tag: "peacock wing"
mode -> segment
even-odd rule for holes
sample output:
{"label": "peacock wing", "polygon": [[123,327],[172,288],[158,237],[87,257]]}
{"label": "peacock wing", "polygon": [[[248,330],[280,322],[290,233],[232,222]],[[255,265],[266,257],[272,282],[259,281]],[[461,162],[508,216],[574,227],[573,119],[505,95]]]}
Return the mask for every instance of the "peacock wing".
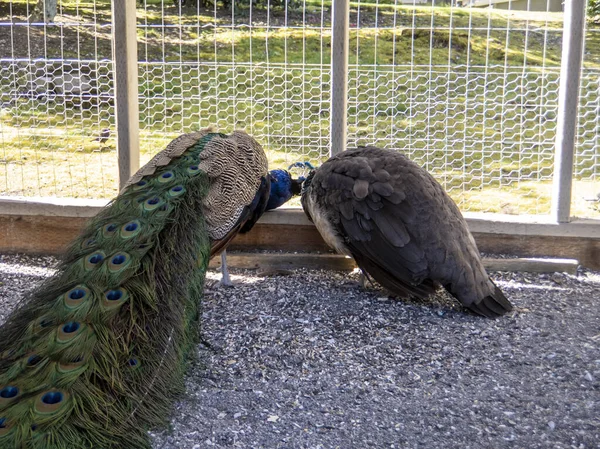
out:
{"label": "peacock wing", "polygon": [[[200,157],[200,167],[208,176],[211,182],[209,191],[203,202],[203,209],[206,215],[206,220],[211,240],[223,240],[244,219],[244,215],[248,213],[248,209],[257,200],[257,193],[263,189],[265,180],[268,176],[268,162],[265,154],[259,143],[243,131],[235,131],[229,136],[213,138]],[[253,212],[257,212],[257,207],[253,207]],[[259,197],[266,194],[263,191]]]}
{"label": "peacock wing", "polygon": [[359,266],[384,286],[400,296],[413,296],[424,297],[435,291],[436,285],[429,279],[430,269],[424,249],[415,237],[415,228],[422,225],[419,219],[419,205],[411,203],[405,183],[399,182],[399,166],[395,166],[396,174],[392,177],[388,166],[399,162],[387,160],[389,152],[373,151],[358,149],[345,152],[322,165],[315,175],[311,184],[321,208],[333,214],[332,224],[344,238],[345,245]]}
{"label": "peacock wing", "polygon": [[211,251],[210,256],[211,258],[225,249],[238,233],[245,233],[251,230],[254,225],[265,211],[269,197],[270,189],[270,180],[269,176],[264,176],[252,202],[243,208],[242,212],[238,220],[232,228],[221,238],[211,240]]}

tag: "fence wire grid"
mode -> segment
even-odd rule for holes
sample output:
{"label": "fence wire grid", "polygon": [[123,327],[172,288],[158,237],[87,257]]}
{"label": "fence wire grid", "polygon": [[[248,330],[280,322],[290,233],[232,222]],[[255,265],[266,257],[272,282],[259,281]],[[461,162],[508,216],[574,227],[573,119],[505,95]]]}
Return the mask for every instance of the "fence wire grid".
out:
{"label": "fence wire grid", "polygon": [[[463,210],[516,214],[546,214],[550,212],[563,26],[563,15],[554,1],[513,0],[494,3],[494,8],[462,7],[469,2],[430,0],[361,0],[351,3],[348,102],[348,145],[379,145],[402,151],[435,175]],[[137,0],[137,20],[141,164],[147,161],[176,135],[212,125],[226,131],[243,127],[265,147],[272,167],[284,167],[300,159],[320,163],[329,157],[330,132],[331,46],[331,0],[186,0]],[[107,198],[117,194],[117,171],[113,58],[111,46],[111,5],[109,0],[58,0],[57,15],[51,23],[30,20],[35,5],[24,0],[13,0],[0,3],[0,195]],[[599,217],[597,195],[600,191],[600,29],[588,24],[581,81],[572,205],[573,215]]]}

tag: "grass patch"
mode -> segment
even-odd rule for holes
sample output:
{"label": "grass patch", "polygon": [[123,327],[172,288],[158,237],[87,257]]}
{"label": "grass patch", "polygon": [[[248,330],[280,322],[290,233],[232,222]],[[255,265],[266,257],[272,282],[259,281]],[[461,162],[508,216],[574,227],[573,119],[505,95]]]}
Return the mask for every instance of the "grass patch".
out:
{"label": "grass patch", "polygon": [[[516,213],[545,213],[549,212],[557,106],[563,15],[437,7],[408,7],[381,0],[377,3],[351,2],[349,97],[349,145],[372,144],[401,149],[433,173],[465,210]],[[138,9],[139,81],[142,164],[179,134],[214,125],[226,131],[243,127],[264,145],[272,167],[285,167],[300,159],[319,164],[327,158],[330,119],[330,3],[321,11],[322,0],[306,0],[306,11],[252,9],[236,6],[233,13],[184,7],[182,15],[172,4],[153,0]],[[92,197],[110,197],[116,193],[116,153],[114,135],[103,144],[93,140],[105,127],[114,130],[114,88],[110,69],[111,51],[110,1],[62,1],[57,21],[65,26],[31,27],[0,27],[0,40],[15,43],[13,51],[1,56],[25,61],[0,63],[1,102],[0,192],[11,194]],[[597,182],[599,173],[597,105],[599,100],[600,30],[591,28],[586,35],[585,76],[582,85],[582,106],[575,174],[582,186]],[[65,72],[90,78],[90,95],[49,92]],[[0,5],[0,21],[26,22],[26,0],[15,0],[10,12],[5,4]],[[580,201],[588,187],[575,188],[574,212],[589,214],[588,202]],[[36,95],[31,95],[32,86],[39,88]],[[80,62],[64,64],[65,58]]]}

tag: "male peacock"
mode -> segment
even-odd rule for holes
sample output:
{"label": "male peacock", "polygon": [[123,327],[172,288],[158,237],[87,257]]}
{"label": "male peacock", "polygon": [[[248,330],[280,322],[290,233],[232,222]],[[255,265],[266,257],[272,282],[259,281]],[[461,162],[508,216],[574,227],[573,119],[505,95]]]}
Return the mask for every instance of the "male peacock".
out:
{"label": "male peacock", "polygon": [[271,183],[270,194],[266,209],[267,210],[271,210],[280,207],[292,198],[293,196],[300,195],[302,184],[304,178],[293,179],[289,171],[281,169],[270,170],[270,179]]}
{"label": "male peacock", "polygon": [[371,147],[362,147],[344,152],[331,158],[315,171],[311,172],[304,183],[302,193],[302,206],[326,242],[338,252],[352,256],[360,268],[384,286],[401,297],[424,297],[434,292],[440,284],[463,304],[475,313],[488,317],[497,317],[513,309],[512,305],[489,277],[484,268],[474,240],[457,206],[430,174],[399,152]]}
{"label": "male peacock", "polygon": [[224,248],[237,232],[250,228],[267,204],[269,188],[266,157],[259,144],[242,131],[228,135],[206,131],[180,136],[135,174],[116,199],[93,219],[67,252],[55,276],[29,295],[0,331],[0,447],[38,449],[63,448],[144,448],[149,446],[146,429],[166,421],[172,396],[183,389],[182,376],[187,355],[195,340],[200,299],[209,257]]}

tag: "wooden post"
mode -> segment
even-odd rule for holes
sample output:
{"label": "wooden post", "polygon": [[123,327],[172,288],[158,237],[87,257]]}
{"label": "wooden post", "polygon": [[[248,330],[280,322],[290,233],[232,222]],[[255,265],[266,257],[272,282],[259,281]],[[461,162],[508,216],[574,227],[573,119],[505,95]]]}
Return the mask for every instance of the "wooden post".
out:
{"label": "wooden post", "polygon": [[140,165],[139,148],[139,117],[138,94],[138,71],[136,25],[136,0],[112,0],[113,42],[115,89],[115,99],[118,161],[119,173],[119,187],[122,188],[131,175],[137,171]]}
{"label": "wooden post", "polygon": [[333,0],[332,15],[331,69],[331,102],[330,129],[331,133],[330,152],[330,156],[340,153],[346,149],[347,136],[347,109],[348,87],[348,58],[349,36],[349,0]]}
{"label": "wooden post", "polygon": [[584,36],[585,22],[585,8],[586,2],[581,0],[566,0],[565,3],[561,67],[559,93],[554,172],[551,214],[557,222],[564,223],[570,220],[573,165],[577,125],[577,117]]}

